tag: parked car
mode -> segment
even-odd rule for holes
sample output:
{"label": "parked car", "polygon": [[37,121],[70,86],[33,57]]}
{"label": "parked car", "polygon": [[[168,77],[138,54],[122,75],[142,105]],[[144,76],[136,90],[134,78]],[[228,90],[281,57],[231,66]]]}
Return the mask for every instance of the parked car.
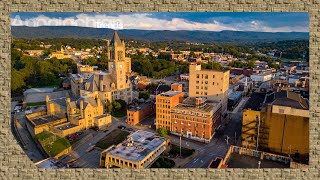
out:
{"label": "parked car", "polygon": [[90,129],[97,131],[99,131],[99,128],[95,126],[91,127]]}
{"label": "parked car", "polygon": [[120,129],[124,129],[122,130],[126,129],[126,126],[120,125],[117,127]]}

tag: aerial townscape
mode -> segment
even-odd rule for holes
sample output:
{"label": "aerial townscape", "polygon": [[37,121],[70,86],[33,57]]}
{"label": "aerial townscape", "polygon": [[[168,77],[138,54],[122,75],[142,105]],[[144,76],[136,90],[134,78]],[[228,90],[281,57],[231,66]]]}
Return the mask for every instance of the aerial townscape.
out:
{"label": "aerial townscape", "polygon": [[228,43],[204,43],[175,41],[165,42],[138,40],[128,38],[122,39],[122,31],[112,31],[107,39],[86,39],[68,38],[44,39],[12,38],[12,80],[11,84],[12,106],[12,132],[26,154],[38,168],[302,168],[309,166],[309,83],[308,40],[289,40],[274,42],[260,42],[243,45]]}

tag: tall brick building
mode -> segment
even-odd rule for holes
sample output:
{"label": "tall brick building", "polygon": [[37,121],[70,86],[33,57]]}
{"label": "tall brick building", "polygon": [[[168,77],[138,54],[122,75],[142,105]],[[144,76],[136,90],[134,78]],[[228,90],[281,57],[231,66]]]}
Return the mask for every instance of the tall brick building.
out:
{"label": "tall brick building", "polygon": [[189,87],[189,96],[192,97],[205,97],[209,100],[222,103],[222,114],[225,114],[227,110],[228,97],[229,79],[230,70],[225,71],[211,70],[205,69],[201,69],[201,64],[191,63],[190,62],[189,70],[190,74]]}

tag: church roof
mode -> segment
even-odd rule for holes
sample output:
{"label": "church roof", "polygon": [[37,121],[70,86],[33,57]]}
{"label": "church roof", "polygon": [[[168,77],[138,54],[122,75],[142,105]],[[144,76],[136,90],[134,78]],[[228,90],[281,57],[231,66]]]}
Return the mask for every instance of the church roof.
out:
{"label": "church roof", "polygon": [[115,43],[120,44],[121,44],[121,41],[118,35],[117,31],[114,31],[113,37],[111,41],[110,40],[110,45],[114,45]]}
{"label": "church roof", "polygon": [[[112,77],[110,73],[95,73],[82,85],[81,89],[83,89],[92,92],[99,91],[100,89],[100,81],[102,81],[103,88],[104,89],[102,90],[106,92],[111,91],[111,85],[113,82]],[[86,86],[89,86],[87,89]],[[89,85],[86,85],[87,84]]]}

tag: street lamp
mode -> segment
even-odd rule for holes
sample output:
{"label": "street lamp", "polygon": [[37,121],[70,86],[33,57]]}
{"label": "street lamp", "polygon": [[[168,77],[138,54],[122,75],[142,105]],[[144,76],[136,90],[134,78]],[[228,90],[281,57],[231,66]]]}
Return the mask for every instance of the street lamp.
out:
{"label": "street lamp", "polygon": [[229,142],[229,136],[227,136],[225,140],[226,140],[228,146]]}
{"label": "street lamp", "polygon": [[182,128],[180,131],[180,158],[181,156],[181,152],[182,138]]}

